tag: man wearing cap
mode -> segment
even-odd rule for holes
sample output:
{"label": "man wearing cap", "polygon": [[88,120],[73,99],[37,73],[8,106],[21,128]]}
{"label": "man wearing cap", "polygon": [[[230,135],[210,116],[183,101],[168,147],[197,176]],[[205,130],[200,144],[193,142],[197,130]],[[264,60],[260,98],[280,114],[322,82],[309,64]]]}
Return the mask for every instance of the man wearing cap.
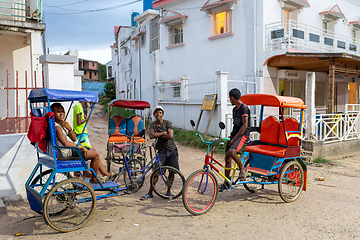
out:
{"label": "man wearing cap", "polygon": [[[171,122],[163,119],[164,109],[160,106],[156,106],[153,111],[153,115],[156,121],[151,123],[149,129],[149,135],[150,139],[157,138],[156,146],[155,147],[158,152],[159,159],[162,166],[171,166],[179,170],[178,156],[178,152],[177,148],[173,139],[173,127]],[[153,197],[153,190],[151,186],[150,187],[149,192],[140,199],[142,200],[146,200]]]}

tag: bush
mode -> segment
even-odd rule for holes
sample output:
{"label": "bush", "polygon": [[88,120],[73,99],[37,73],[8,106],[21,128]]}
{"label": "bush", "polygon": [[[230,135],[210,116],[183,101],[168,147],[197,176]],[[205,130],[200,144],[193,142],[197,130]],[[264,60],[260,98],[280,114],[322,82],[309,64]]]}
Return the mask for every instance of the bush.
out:
{"label": "bush", "polygon": [[116,97],[115,88],[115,84],[111,83],[107,83],[106,85],[105,83],[104,90],[106,97],[107,97],[111,100],[115,99]]}

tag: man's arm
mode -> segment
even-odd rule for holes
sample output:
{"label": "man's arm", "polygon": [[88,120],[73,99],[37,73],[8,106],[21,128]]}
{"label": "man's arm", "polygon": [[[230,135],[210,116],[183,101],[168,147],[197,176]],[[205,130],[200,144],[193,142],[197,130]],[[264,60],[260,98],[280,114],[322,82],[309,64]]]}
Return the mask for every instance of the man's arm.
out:
{"label": "man's arm", "polygon": [[67,129],[68,131],[68,135],[71,140],[75,142],[77,140],[76,135],[72,129],[68,122],[64,121],[61,124],[61,126]]}
{"label": "man's arm", "polygon": [[86,122],[87,118],[86,114],[85,116],[84,114],[84,120],[81,120],[81,117],[82,113],[78,113],[77,116],[77,125],[79,126]]}
{"label": "man's arm", "polygon": [[[55,127],[56,133],[56,135],[58,139],[62,144],[65,147],[76,147],[76,144],[73,142],[67,141],[67,140],[62,131],[61,127],[57,126]],[[84,147],[80,145],[78,147],[81,151],[85,152],[85,156],[88,150]]]}

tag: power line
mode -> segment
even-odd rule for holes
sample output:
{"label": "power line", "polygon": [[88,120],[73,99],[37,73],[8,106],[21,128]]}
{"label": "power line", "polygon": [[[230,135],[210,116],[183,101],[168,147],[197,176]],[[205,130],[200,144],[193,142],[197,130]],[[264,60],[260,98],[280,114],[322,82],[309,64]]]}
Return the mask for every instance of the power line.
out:
{"label": "power line", "polygon": [[46,14],[52,14],[67,15],[80,14],[96,12],[111,10],[116,9],[129,5],[139,2],[144,1],[142,0],[134,0],[134,1],[109,7],[99,9],[87,10],[81,11],[83,10],[77,10],[64,8],[56,6],[53,6],[64,10],[74,11],[78,11],[79,12],[69,13],[55,13],[47,12],[45,11]]}
{"label": "power line", "polygon": [[60,8],[61,7],[66,6],[79,4],[85,2],[90,1],[92,0],[82,0],[82,1],[71,3],[61,5],[53,6],[55,5],[50,5],[43,3],[45,6],[50,7],[56,7],[54,8],[58,7]]}

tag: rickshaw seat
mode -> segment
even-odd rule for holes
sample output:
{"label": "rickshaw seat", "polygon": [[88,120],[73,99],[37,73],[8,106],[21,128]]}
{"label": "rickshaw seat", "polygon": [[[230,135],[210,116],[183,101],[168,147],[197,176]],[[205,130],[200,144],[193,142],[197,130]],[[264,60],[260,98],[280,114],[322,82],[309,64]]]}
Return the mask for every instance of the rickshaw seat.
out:
{"label": "rickshaw seat", "polygon": [[278,157],[292,157],[298,154],[299,150],[299,144],[300,142],[298,138],[290,137],[287,144],[286,140],[284,128],[284,123],[287,132],[292,131],[299,131],[299,124],[296,119],[290,118],[285,119],[285,121],[281,123],[273,116],[269,116],[261,122],[260,139],[259,144],[250,145],[246,147],[245,151],[269,156]]}
{"label": "rickshaw seat", "polygon": [[109,142],[112,143],[117,143],[130,142],[129,138],[125,135],[129,135],[129,133],[134,132],[136,138],[134,139],[134,143],[145,143],[144,133],[145,131],[144,122],[139,115],[134,115],[128,118],[124,118],[123,116],[119,115],[115,115],[110,119],[109,126]]}
{"label": "rickshaw seat", "polygon": [[[84,163],[81,159],[76,157],[72,157],[68,159],[57,159],[58,154],[56,138],[55,122],[54,118],[48,118],[46,115],[46,111],[44,111],[39,108],[34,108],[32,114],[38,117],[42,117],[47,118],[48,126],[46,140],[47,141],[46,152],[42,151],[36,143],[36,148],[39,154],[38,162],[47,166],[55,169],[74,168],[83,168],[86,166],[86,162]],[[55,162],[54,158],[56,158],[56,167]]]}

